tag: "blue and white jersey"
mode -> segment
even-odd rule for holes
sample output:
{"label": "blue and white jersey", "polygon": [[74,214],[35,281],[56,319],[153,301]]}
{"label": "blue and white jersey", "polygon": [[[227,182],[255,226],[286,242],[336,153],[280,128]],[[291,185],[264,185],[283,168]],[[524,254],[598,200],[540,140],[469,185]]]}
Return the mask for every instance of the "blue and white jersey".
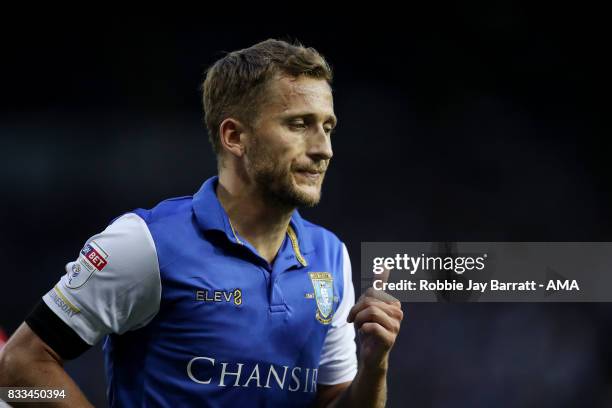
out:
{"label": "blue and white jersey", "polygon": [[211,407],[306,406],[314,401],[318,384],[334,384],[351,381],[357,372],[354,326],[345,321],[354,301],[350,262],[345,245],[332,233],[305,220],[295,211],[280,249],[272,265],[258,255],[257,251],[235,232],[215,193],[218,178],[213,177],[193,196],[165,200],[150,210],[140,209],[119,217],[101,233],[88,239],[76,261],[66,264],[66,273],[54,288],[43,297],[44,302],[87,343],[92,345],[104,339],[110,406],[207,406]]}

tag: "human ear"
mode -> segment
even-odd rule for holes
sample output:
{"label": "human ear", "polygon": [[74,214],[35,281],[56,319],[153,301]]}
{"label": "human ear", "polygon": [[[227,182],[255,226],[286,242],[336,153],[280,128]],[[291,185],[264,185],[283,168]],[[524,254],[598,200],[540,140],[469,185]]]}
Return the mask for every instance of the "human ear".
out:
{"label": "human ear", "polygon": [[244,139],[244,135],[246,132],[246,127],[239,121],[233,118],[227,118],[222,121],[219,127],[220,141],[222,148],[229,153],[237,157],[243,157],[245,150]]}

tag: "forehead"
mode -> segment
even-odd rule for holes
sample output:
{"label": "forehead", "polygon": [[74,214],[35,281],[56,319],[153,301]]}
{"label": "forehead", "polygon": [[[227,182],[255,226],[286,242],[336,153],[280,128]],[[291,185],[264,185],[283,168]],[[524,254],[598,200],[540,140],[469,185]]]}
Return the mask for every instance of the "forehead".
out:
{"label": "forehead", "polygon": [[267,93],[261,112],[269,115],[288,114],[300,112],[325,116],[333,116],[333,98],[331,88],[325,79],[318,79],[301,76],[297,78],[284,76],[280,76],[269,82]]}

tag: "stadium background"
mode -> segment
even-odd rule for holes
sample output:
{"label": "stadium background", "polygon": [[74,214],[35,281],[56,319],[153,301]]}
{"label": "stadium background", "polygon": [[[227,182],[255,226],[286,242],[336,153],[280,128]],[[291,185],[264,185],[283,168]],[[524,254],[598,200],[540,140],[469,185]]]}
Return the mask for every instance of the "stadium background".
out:
{"label": "stadium background", "polygon": [[[287,15],[270,23],[251,18],[223,23],[224,13],[212,18],[194,14],[190,19],[158,16],[56,18],[3,16],[0,103],[0,232],[0,325],[11,334],[40,296],[59,279],[65,263],[75,258],[85,239],[105,227],[112,218],[135,207],[150,207],[163,198],[192,194],[216,169],[202,121],[199,86],[204,68],[227,51],[246,47],[269,37],[294,38],[321,51],[335,68],[335,104],[340,123],[333,140],[335,152],[320,207],[304,212],[306,217],[331,229],[347,242],[354,264],[355,282],[359,282],[359,242],[364,241],[474,240],[479,241],[612,241],[609,100],[606,32],[597,10],[524,9],[507,0],[486,6],[464,6],[426,13],[380,10],[360,19],[327,15],[326,11]],[[392,355],[389,382],[390,407],[550,407],[605,406],[612,404],[610,340],[612,309],[608,304],[406,304],[406,319]],[[105,386],[100,348],[96,347],[66,367],[97,407],[105,404]]]}

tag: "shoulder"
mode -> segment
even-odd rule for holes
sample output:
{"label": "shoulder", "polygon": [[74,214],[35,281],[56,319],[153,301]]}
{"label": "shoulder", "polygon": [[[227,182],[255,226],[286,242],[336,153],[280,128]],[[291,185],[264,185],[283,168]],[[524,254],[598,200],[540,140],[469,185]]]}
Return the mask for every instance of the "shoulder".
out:
{"label": "shoulder", "polygon": [[304,219],[302,219],[302,223],[304,231],[309,237],[312,245],[317,252],[325,251],[326,252],[338,252],[341,254],[345,245],[335,233],[324,227]]}
{"label": "shoulder", "polygon": [[307,254],[307,259],[312,262],[311,267],[329,271],[336,277],[336,281],[342,286],[346,286],[351,277],[351,265],[346,246],[342,240],[337,235],[326,228],[303,219],[301,219],[303,232],[307,235],[306,240],[310,246],[309,254]]}
{"label": "shoulder", "polygon": [[132,211],[131,212],[138,215],[140,217],[149,225],[157,223],[162,223],[180,216],[191,215],[193,196],[183,196],[181,197],[170,198],[160,202],[150,209],[139,208]]}
{"label": "shoulder", "polygon": [[183,254],[194,250],[197,245],[207,245],[208,239],[202,233],[194,206],[194,196],[184,196],[182,197],[170,198],[160,202],[150,209],[136,209],[131,211],[144,221],[155,245],[160,268],[163,271],[165,265],[172,263]]}

